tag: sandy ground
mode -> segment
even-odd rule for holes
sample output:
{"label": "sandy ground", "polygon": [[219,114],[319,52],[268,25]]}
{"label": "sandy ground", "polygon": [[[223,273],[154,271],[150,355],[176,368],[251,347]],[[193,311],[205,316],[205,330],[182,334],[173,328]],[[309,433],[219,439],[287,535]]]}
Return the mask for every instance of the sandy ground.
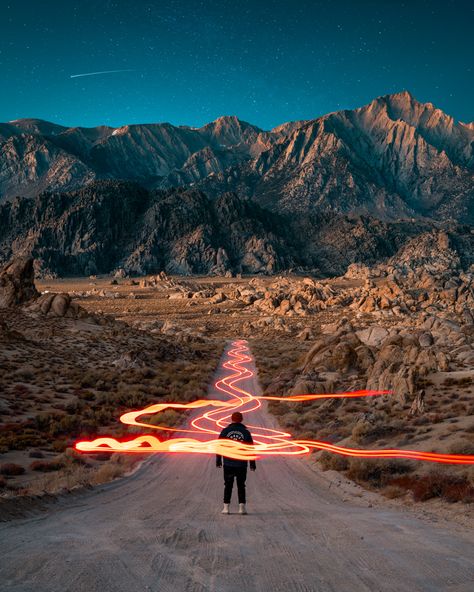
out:
{"label": "sandy ground", "polygon": [[[360,592],[473,591],[474,587],[474,532],[455,525],[430,523],[408,513],[343,498],[314,470],[306,459],[279,458],[257,462],[257,473],[248,473],[248,515],[221,515],[222,472],[215,467],[214,458],[186,455],[170,456],[152,458],[131,476],[52,506],[45,514],[4,524],[0,528],[0,590],[47,592],[134,592],[150,590],[164,592],[279,592]],[[272,426],[274,422],[263,408],[251,415],[248,423]],[[252,377],[244,387],[258,393],[258,382]],[[234,498],[232,508],[235,513],[237,504]]]}

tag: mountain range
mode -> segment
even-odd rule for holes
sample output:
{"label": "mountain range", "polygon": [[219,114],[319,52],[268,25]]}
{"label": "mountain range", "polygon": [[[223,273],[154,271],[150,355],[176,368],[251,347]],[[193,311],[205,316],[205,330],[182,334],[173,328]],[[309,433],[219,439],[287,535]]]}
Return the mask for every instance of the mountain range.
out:
{"label": "mountain range", "polygon": [[358,109],[335,112],[313,120],[286,123],[268,132],[233,117],[222,117],[200,128],[159,124],[130,125],[121,127],[69,128],[36,119],[23,119],[0,124],[0,261],[24,253],[37,258],[37,272],[43,275],[78,275],[110,272],[120,268],[139,274],[165,270],[172,273],[273,273],[286,269],[303,270],[325,275],[343,273],[351,262],[373,263],[392,256],[406,241],[433,228],[446,228],[466,268],[474,262],[474,124],[457,122],[429,103],[420,103],[407,92],[381,97]]}
{"label": "mountain range", "polygon": [[459,123],[429,103],[419,103],[408,91],[381,97],[358,109],[334,112],[313,120],[286,123],[270,131],[264,131],[235,117],[222,117],[200,128],[162,124],[127,125],[122,127],[68,128],[41,120],[23,119],[0,124],[0,199],[5,200],[18,195],[30,197],[44,191],[65,191],[77,189],[97,179],[118,179],[132,181],[148,189],[188,186],[198,187],[211,197],[230,191],[253,199],[263,206],[277,211],[296,212],[318,211],[375,215],[383,220],[420,216],[443,220],[447,218],[472,222],[474,214],[474,123]]}

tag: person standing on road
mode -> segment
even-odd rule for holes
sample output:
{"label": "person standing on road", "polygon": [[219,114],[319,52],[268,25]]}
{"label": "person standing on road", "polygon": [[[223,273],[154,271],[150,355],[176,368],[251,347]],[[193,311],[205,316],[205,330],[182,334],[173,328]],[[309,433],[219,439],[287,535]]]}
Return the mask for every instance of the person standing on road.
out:
{"label": "person standing on road", "polygon": [[[247,514],[246,507],[246,485],[247,467],[250,463],[250,471],[256,471],[256,461],[251,459],[249,464],[247,460],[240,460],[229,458],[224,456],[222,461],[222,455],[216,455],[216,467],[221,468],[223,463],[224,479],[224,506],[221,514],[230,514],[229,510],[234,480],[235,478],[237,482],[239,509],[239,514]],[[233,440],[248,444],[253,444],[252,436],[249,431],[242,422],[244,416],[239,412],[234,412],[231,417],[232,423],[222,430],[219,437]]]}

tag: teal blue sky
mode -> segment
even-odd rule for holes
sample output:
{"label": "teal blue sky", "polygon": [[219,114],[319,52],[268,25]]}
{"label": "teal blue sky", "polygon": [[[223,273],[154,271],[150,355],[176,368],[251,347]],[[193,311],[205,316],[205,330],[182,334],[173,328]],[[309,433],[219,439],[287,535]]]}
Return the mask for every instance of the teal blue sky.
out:
{"label": "teal blue sky", "polygon": [[[361,106],[377,96],[407,89],[422,101],[429,101],[462,121],[473,121],[474,3],[466,0],[436,1],[317,1],[215,0],[104,1],[88,0],[0,1],[0,122],[32,116],[71,126],[120,125],[127,123],[163,122],[199,126],[221,115],[234,115],[267,129],[289,120],[313,118],[330,111]],[[111,70],[127,70],[86,76],[77,75]]]}

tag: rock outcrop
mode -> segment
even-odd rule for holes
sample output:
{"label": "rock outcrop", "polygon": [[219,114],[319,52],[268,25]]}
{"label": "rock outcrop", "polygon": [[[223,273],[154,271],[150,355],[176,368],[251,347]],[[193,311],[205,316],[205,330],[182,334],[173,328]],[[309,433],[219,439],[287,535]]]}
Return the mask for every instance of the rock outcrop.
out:
{"label": "rock outcrop", "polygon": [[288,243],[283,224],[279,217],[263,210],[257,205],[228,193],[212,201],[196,190],[174,190],[150,192],[132,184],[109,181],[102,181],[70,194],[42,194],[33,200],[18,199],[0,206],[0,259],[8,260],[16,255],[16,248],[36,258],[39,271],[43,276],[59,275],[88,275],[115,272],[119,277],[163,271],[176,274],[274,273],[293,266],[292,248]]}
{"label": "rock outcrop", "polygon": [[41,294],[36,288],[34,281],[34,260],[30,257],[21,257],[11,260],[0,272],[0,308],[20,308],[26,312],[39,314],[45,316],[77,318],[93,320],[90,314],[73,300],[69,294],[47,293]]}
{"label": "rock outcrop", "polygon": [[410,240],[385,264],[378,264],[366,280],[363,288],[354,291],[354,300],[350,307],[361,312],[378,313],[385,315],[400,315],[423,311],[433,314],[443,311],[452,312],[462,316],[464,323],[470,324],[474,321],[471,312],[474,306],[474,274],[470,271],[466,272],[462,271],[461,256],[454,246],[454,241],[446,231],[430,231]]}
{"label": "rock outcrop", "polygon": [[39,293],[36,289],[34,282],[34,275],[33,258],[29,257],[20,257],[7,264],[0,272],[0,308],[7,308],[22,305],[38,297]]}
{"label": "rock outcrop", "polygon": [[75,302],[74,302],[69,294],[65,293],[45,293],[40,296],[31,304],[26,306],[25,310],[32,312],[36,312],[46,316],[90,319],[91,315],[83,308]]}

